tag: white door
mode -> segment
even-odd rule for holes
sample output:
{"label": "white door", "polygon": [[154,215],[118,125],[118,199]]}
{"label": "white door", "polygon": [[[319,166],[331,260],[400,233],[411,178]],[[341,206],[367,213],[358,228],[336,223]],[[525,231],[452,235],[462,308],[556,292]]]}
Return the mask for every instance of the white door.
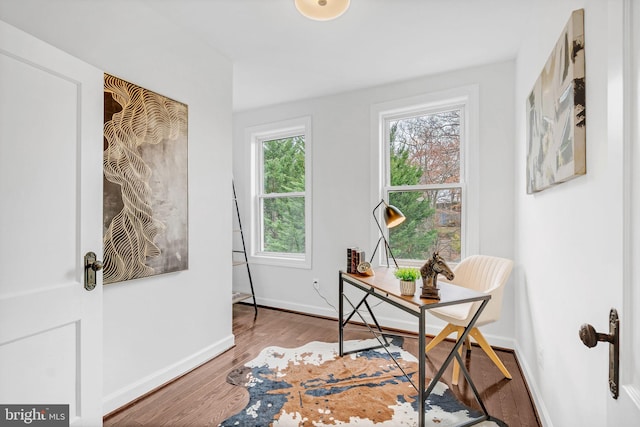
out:
{"label": "white door", "polygon": [[102,424],[102,300],[101,273],[97,288],[90,292],[83,288],[84,269],[83,256],[89,251],[102,255],[102,98],[103,76],[102,72],[0,21],[0,404],[41,405],[68,404],[71,425],[97,426]]}
{"label": "white door", "polygon": [[617,293],[621,335],[619,398],[608,397],[607,412],[609,427],[637,426],[640,421],[640,266],[638,261],[640,253],[640,100],[639,92],[640,80],[640,4],[634,0],[611,0],[609,4],[612,50],[619,48],[619,52],[611,52],[610,79],[610,110],[609,119],[611,123],[610,139],[622,141],[626,172],[623,179],[625,188],[625,218],[623,232],[628,238],[624,245],[624,278],[620,287],[611,289]]}

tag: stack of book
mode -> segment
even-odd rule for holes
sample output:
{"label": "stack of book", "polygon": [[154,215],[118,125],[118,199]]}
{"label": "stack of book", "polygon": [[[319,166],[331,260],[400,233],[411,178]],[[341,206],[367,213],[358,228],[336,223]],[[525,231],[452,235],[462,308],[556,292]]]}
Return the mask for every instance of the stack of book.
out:
{"label": "stack of book", "polygon": [[347,248],[347,273],[358,273],[357,267],[361,262],[366,261],[365,252],[356,247],[352,248]]}

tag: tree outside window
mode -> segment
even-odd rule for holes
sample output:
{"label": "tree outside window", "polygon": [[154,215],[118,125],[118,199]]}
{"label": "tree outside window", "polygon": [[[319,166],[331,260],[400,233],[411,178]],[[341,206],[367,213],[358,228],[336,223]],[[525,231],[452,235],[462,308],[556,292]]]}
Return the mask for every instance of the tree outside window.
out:
{"label": "tree outside window", "polygon": [[262,251],[267,252],[303,254],[305,250],[305,148],[304,135],[297,135],[291,137],[262,141],[263,165],[263,191],[261,197],[261,207],[263,223],[262,244]]}
{"label": "tree outside window", "polygon": [[423,260],[428,258],[433,251],[438,251],[447,261],[456,262],[461,259],[462,237],[462,225],[463,183],[461,179],[461,125],[463,118],[463,107],[457,107],[435,112],[408,115],[386,120],[388,132],[386,139],[388,145],[386,194],[390,204],[399,208],[407,218],[403,224],[389,230],[389,240],[396,258],[407,260]]}
{"label": "tree outside window", "polygon": [[251,252],[252,262],[300,268],[310,268],[311,261],[311,117],[303,117],[246,129],[252,147],[251,190],[252,220]]}

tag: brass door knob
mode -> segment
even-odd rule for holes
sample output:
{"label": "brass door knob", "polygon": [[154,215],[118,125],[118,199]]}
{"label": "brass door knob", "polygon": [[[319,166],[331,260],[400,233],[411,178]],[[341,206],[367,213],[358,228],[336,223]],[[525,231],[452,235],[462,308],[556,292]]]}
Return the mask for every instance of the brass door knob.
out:
{"label": "brass door knob", "polygon": [[589,324],[584,324],[580,327],[579,334],[580,338],[586,347],[592,348],[596,346],[600,342],[606,342],[613,343],[614,337],[610,334],[605,334],[596,332],[594,327]]}
{"label": "brass door knob", "polygon": [[92,252],[88,252],[84,258],[84,287],[88,292],[94,289],[96,285],[96,275],[95,273],[103,268],[103,262],[96,259],[96,254]]}
{"label": "brass door knob", "polygon": [[579,330],[579,336],[584,345],[589,348],[593,348],[600,342],[609,342],[609,389],[614,399],[618,399],[619,391],[618,385],[619,381],[619,323],[620,321],[616,310],[613,307],[610,311],[609,322],[609,328],[610,334],[598,333],[593,326],[589,324],[583,324]]}
{"label": "brass door knob", "polygon": [[104,265],[103,264],[101,261],[97,261],[97,260],[90,264],[91,269],[94,271],[98,271],[102,269]]}

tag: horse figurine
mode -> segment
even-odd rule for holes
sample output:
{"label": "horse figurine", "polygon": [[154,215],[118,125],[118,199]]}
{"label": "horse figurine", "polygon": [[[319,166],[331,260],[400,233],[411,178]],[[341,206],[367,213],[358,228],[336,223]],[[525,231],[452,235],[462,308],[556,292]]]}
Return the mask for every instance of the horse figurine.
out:
{"label": "horse figurine", "polygon": [[442,274],[449,280],[454,279],[454,274],[443,259],[438,252],[434,252],[431,258],[429,258],[420,270],[423,282],[421,298],[435,299],[440,300],[437,284],[437,275]]}

